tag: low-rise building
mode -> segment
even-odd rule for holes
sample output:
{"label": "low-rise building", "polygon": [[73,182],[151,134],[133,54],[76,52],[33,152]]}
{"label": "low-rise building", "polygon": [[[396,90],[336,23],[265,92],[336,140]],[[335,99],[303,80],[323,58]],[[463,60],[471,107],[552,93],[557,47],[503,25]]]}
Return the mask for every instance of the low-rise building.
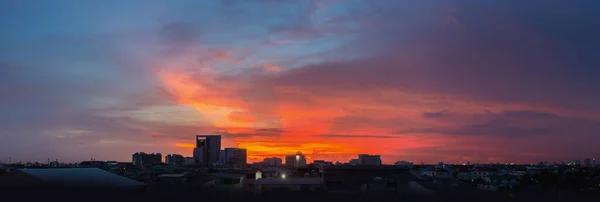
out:
{"label": "low-rise building", "polygon": [[472,172],[472,175],[473,179],[482,179],[485,177],[496,175],[497,175],[501,172],[498,169],[489,167],[477,167],[479,168],[475,168]]}
{"label": "low-rise building", "polygon": [[490,176],[487,176],[482,179],[487,183],[490,183],[495,185],[498,187],[506,187],[511,188],[519,183],[518,179],[516,176],[508,175],[494,175]]}
{"label": "low-rise building", "polygon": [[398,166],[407,167],[412,169],[414,164],[411,162],[403,161],[399,161],[394,164],[394,165]]}
{"label": "low-rise building", "polygon": [[265,166],[281,166],[282,164],[282,159],[277,157],[271,157],[263,159],[262,165]]}
{"label": "low-rise building", "polygon": [[179,167],[184,165],[184,157],[182,155],[178,154],[170,154],[165,157],[165,163],[169,165],[173,165]]}
{"label": "low-rise building", "polygon": [[135,166],[144,167],[159,164],[163,163],[162,162],[162,154],[158,153],[149,153],[139,152],[132,155],[132,162]]}
{"label": "low-rise building", "polygon": [[211,176],[215,178],[215,183],[214,185],[215,189],[228,191],[239,190],[243,188],[243,180],[245,176],[240,174],[233,174],[218,172],[220,173],[212,173]]}
{"label": "low-rise building", "polygon": [[380,155],[361,154],[358,155],[359,164],[362,165],[367,165],[378,166],[382,164],[381,157]]}

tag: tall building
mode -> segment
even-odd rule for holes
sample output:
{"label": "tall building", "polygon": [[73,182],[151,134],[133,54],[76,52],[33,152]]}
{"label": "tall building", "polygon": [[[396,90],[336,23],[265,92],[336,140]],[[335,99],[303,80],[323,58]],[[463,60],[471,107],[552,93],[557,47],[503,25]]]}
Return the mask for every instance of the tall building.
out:
{"label": "tall building", "polygon": [[362,165],[380,165],[382,164],[380,156],[381,155],[358,154],[359,160],[359,164]]}
{"label": "tall building", "polygon": [[592,159],[591,158],[588,158],[584,159],[584,166],[587,167],[591,167],[592,163]]}
{"label": "tall building", "polygon": [[170,165],[181,166],[185,165],[184,164],[184,157],[182,155],[176,154],[170,154],[165,157],[165,162]]}
{"label": "tall building", "polygon": [[284,163],[282,163],[282,159],[281,158],[273,157],[269,157],[271,158],[267,158],[263,159],[263,165],[268,166],[280,166]]}
{"label": "tall building", "polygon": [[162,154],[158,153],[150,153],[138,152],[132,155],[132,163],[136,166],[149,166],[162,163]]}
{"label": "tall building", "polygon": [[193,156],[197,164],[199,164],[206,167],[210,167],[214,164],[219,162],[220,158],[221,144],[221,135],[196,135],[196,148],[194,149]]}
{"label": "tall building", "polygon": [[595,167],[597,163],[596,160],[596,158],[588,158],[584,159],[584,166],[587,167]]}
{"label": "tall building", "polygon": [[247,150],[242,148],[226,148],[220,153],[225,156],[221,156],[222,162],[224,166],[232,168],[242,168],[246,167],[247,163]]}
{"label": "tall building", "polygon": [[295,155],[287,155],[286,158],[286,167],[295,168],[299,167],[306,166],[306,159],[304,155],[300,152],[299,152]]}

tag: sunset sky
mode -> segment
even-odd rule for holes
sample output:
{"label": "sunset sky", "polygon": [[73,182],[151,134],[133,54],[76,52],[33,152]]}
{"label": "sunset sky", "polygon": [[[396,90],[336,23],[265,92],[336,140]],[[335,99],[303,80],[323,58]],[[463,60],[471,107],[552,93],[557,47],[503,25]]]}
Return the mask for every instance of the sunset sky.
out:
{"label": "sunset sky", "polygon": [[0,6],[0,160],[47,162],[47,158],[71,162],[91,159],[129,161],[133,152],[178,153],[191,157],[195,134],[222,134],[224,147],[248,148],[249,163],[268,157],[303,152],[309,160],[347,161],[361,153],[382,155],[383,164],[404,160],[420,163],[502,162],[533,163],[541,161],[569,161],[600,155],[600,1],[440,0],[409,1],[393,0],[199,0],[195,1],[121,0],[1,0]]}

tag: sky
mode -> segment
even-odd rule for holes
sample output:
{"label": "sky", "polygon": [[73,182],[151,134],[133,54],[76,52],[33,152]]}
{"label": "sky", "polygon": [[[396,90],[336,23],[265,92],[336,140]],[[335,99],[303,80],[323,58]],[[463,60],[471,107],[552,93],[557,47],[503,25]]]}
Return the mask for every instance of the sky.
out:
{"label": "sky", "polygon": [[222,134],[223,147],[248,148],[249,163],[273,156],[281,157],[301,151],[310,160],[347,161],[363,153],[381,155],[384,164],[404,160],[418,163],[509,162],[519,163],[558,162],[600,156],[600,14],[598,1],[436,0],[414,1],[382,0],[218,0],[184,1],[133,0],[121,1],[64,0],[56,1],[26,0],[3,0],[0,6],[0,161],[45,162],[49,159],[70,162],[92,159],[130,161],[134,152],[178,153],[191,157],[195,134]]}

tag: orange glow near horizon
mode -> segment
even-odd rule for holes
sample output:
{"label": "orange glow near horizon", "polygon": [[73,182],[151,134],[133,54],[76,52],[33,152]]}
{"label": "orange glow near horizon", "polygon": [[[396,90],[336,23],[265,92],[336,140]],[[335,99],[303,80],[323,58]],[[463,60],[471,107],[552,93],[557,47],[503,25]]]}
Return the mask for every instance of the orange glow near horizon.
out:
{"label": "orange glow near horizon", "polygon": [[[454,95],[450,97],[389,90],[370,91],[349,89],[344,91],[313,89],[307,87],[267,85],[241,79],[222,81],[217,73],[210,69],[200,74],[171,69],[155,73],[167,91],[173,95],[177,104],[190,107],[199,113],[208,126],[223,133],[223,147],[238,147],[248,149],[248,162],[256,162],[268,157],[280,157],[300,151],[305,154],[308,160],[348,161],[361,153],[382,155],[383,163],[393,163],[403,157],[422,160],[438,161],[436,152],[429,152],[430,148],[444,147],[451,151],[460,151],[475,138],[458,136],[446,136],[438,134],[422,134],[398,135],[396,131],[416,128],[441,127],[455,127],[462,122],[447,122],[422,117],[424,112],[441,112],[451,108],[454,117],[463,117],[467,121],[472,120],[472,114],[484,113],[482,109],[498,112],[508,110],[536,109],[544,111],[575,115],[585,114],[571,111],[565,111],[540,105],[534,106],[528,105],[473,101],[467,96]],[[448,154],[447,158],[455,161],[474,160],[471,154]],[[176,142],[175,149],[190,154],[194,144]],[[486,137],[479,140],[481,142],[499,143],[507,141],[501,137]],[[281,71],[278,66],[267,64],[263,68],[268,71]],[[223,52],[216,56],[215,60],[225,60],[230,55]],[[476,148],[476,150],[494,152],[491,148]],[[190,130],[189,134],[194,134],[199,132]]]}
{"label": "orange glow near horizon", "polygon": [[[434,134],[426,136],[399,136],[392,138],[377,138],[377,136],[393,136],[393,129],[411,128],[415,126],[424,126],[441,123],[423,121],[421,112],[432,109],[412,104],[416,102],[428,103],[426,96],[389,91],[375,92],[364,92],[357,94],[350,92],[337,92],[341,95],[324,96],[294,88],[275,87],[275,93],[290,95],[300,99],[254,100],[242,103],[235,93],[213,89],[201,83],[183,72],[160,72],[159,77],[165,86],[172,91],[179,104],[192,107],[217,128],[224,130],[228,133],[223,136],[224,141],[228,140],[233,144],[222,147],[238,147],[248,149],[248,162],[256,162],[268,157],[284,157],[289,154],[294,154],[299,151],[305,154],[308,160],[348,161],[360,153],[387,155],[414,155],[413,149],[427,148],[454,143],[460,139],[440,138]],[[466,112],[477,110],[472,104],[456,101],[452,104]],[[405,101],[391,104],[382,104],[372,99],[376,97]],[[268,112],[263,109],[260,113],[252,112],[252,105],[268,106]],[[177,143],[176,148],[190,150],[195,145],[186,143]],[[263,128],[273,128],[282,131],[266,133],[257,130]],[[359,119],[365,115],[376,122],[364,123]],[[344,138],[344,134],[360,135],[360,138]],[[385,163],[391,163],[401,159],[384,158]],[[359,120],[349,120],[345,121],[344,117],[357,117]],[[339,137],[327,137],[327,134],[343,135]],[[388,121],[395,116],[399,121]],[[207,76],[205,80],[210,81],[213,76]],[[237,137],[236,134],[248,134]],[[495,109],[491,105],[488,109]]]}

